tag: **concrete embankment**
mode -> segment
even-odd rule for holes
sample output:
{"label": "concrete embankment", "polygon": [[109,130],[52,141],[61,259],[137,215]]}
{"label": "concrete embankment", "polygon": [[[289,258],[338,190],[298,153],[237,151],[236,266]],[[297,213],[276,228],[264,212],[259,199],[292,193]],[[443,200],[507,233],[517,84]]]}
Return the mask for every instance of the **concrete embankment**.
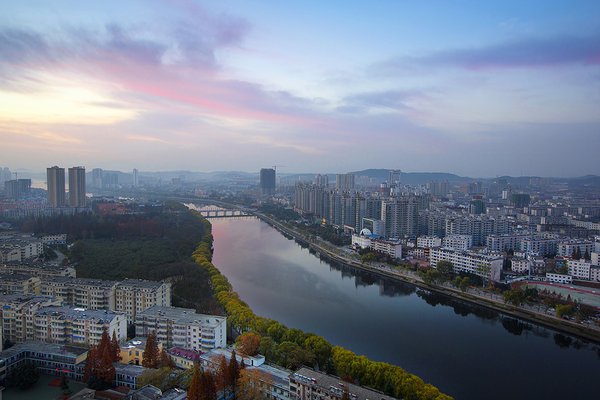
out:
{"label": "concrete embankment", "polygon": [[319,253],[320,257],[345,265],[374,273],[383,277],[409,283],[421,288],[489,309],[539,325],[588,341],[600,344],[600,331],[585,326],[576,322],[558,318],[554,316],[514,306],[486,297],[472,293],[466,293],[452,287],[434,284],[427,284],[417,277],[408,275],[398,271],[388,270],[350,260],[308,240],[302,234],[263,214],[255,214],[262,220],[284,233],[295,238],[300,243]]}

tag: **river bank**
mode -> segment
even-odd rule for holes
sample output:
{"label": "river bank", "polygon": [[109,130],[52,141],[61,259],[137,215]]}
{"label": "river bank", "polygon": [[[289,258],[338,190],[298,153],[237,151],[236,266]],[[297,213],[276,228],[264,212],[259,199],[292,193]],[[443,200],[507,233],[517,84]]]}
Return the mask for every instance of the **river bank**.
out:
{"label": "river bank", "polygon": [[472,290],[468,292],[463,292],[456,288],[444,285],[432,284],[427,284],[417,276],[397,270],[384,269],[373,265],[363,264],[341,256],[308,239],[303,235],[279,222],[263,214],[257,213],[257,217],[282,232],[293,237],[302,244],[319,253],[320,257],[345,265],[373,273],[391,279],[412,284],[419,288],[454,298],[513,317],[549,328],[592,343],[600,344],[600,330],[586,327],[579,323],[563,319],[543,313],[511,305],[479,294]]}

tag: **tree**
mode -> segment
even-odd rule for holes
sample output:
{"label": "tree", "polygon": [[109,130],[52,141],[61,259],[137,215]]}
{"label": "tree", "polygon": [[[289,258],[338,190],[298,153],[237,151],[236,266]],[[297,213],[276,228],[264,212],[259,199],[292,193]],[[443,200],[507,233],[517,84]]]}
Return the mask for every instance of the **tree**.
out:
{"label": "tree", "polygon": [[426,273],[422,275],[422,278],[424,282],[428,284],[437,282],[441,279],[441,275],[440,272],[434,269],[429,269]]}
{"label": "tree", "polygon": [[240,380],[238,381],[239,387],[237,394],[238,399],[243,400],[268,400],[267,391],[272,384],[272,380],[269,375],[262,371],[257,369],[246,369],[241,372]]}
{"label": "tree", "polygon": [[453,273],[454,271],[454,266],[451,261],[441,260],[436,264],[436,268],[439,273],[446,275],[446,274]]}
{"label": "tree", "polygon": [[65,391],[69,389],[68,381],[65,375],[64,374],[61,376],[61,380],[60,385],[61,390]]}
{"label": "tree", "polygon": [[113,362],[120,362],[122,359],[119,342],[116,335],[116,329],[113,333],[112,339],[110,344],[111,356]]}
{"label": "tree", "polygon": [[201,379],[200,372],[198,364],[195,364],[193,368],[193,373],[190,386],[187,393],[189,400],[201,400]]}
{"label": "tree", "polygon": [[372,262],[376,261],[376,258],[374,254],[372,253],[367,253],[361,256],[361,261],[363,264]]}
{"label": "tree", "polygon": [[102,380],[106,383],[110,383],[113,381],[116,374],[116,371],[114,366],[112,360],[109,347],[105,347],[102,356],[98,370],[97,377]]}
{"label": "tree", "polygon": [[261,341],[261,337],[255,333],[249,332],[250,333],[245,333],[238,337],[238,348],[241,353],[250,356],[258,355]]}
{"label": "tree", "polygon": [[218,359],[218,365],[216,373],[216,382],[218,391],[226,392],[228,389],[228,384],[230,380],[229,375],[229,370],[228,366],[227,361],[224,355],[220,355]]}
{"label": "tree", "polygon": [[519,306],[524,302],[525,298],[525,293],[520,289],[519,288],[515,288],[515,289],[508,290],[503,293],[505,302],[511,303],[515,306]]}
{"label": "tree", "polygon": [[569,315],[573,314],[573,309],[572,305],[556,305],[556,311],[557,317],[561,318],[564,316],[569,316]]}
{"label": "tree", "polygon": [[147,337],[143,356],[142,361],[142,365],[147,368],[157,368],[158,364],[158,355],[159,357],[158,345],[156,335],[153,330]]}
{"label": "tree", "polygon": [[462,292],[465,292],[469,286],[470,287],[472,285],[472,281],[469,277],[465,277],[461,280],[460,284],[460,288]]}
{"label": "tree", "polygon": [[239,367],[236,354],[234,349],[232,352],[230,360],[228,366],[228,383],[229,389],[231,393],[235,394],[237,387],[237,382],[239,378],[240,374]]}
{"label": "tree", "polygon": [[5,350],[13,346],[14,345],[7,337],[4,341],[3,346],[3,350]]}
{"label": "tree", "polygon": [[11,371],[6,378],[7,382],[10,386],[14,386],[22,389],[26,389],[32,387],[39,379],[41,374],[34,361],[25,361]]}
{"label": "tree", "polygon": [[201,376],[201,400],[217,400],[217,389],[214,376],[209,370],[204,370]]}
{"label": "tree", "polygon": [[157,366],[159,368],[167,368],[172,369],[176,367],[175,363],[169,354],[162,348],[159,354]]}
{"label": "tree", "polygon": [[491,265],[482,263],[476,266],[477,275],[481,276],[485,284],[487,284],[491,274]]}
{"label": "tree", "polygon": [[461,284],[462,280],[463,279],[459,276],[456,276],[452,281],[451,283],[454,287],[459,288]]}
{"label": "tree", "polygon": [[584,260],[590,261],[591,260],[591,256],[588,249],[587,248],[583,256]]}

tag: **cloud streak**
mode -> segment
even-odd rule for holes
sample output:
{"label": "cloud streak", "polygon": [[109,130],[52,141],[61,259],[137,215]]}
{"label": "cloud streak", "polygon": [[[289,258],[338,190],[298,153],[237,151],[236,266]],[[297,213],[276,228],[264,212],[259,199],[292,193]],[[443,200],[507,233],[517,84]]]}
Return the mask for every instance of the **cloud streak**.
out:
{"label": "cloud streak", "polygon": [[433,68],[456,67],[474,70],[512,68],[541,68],[567,64],[600,65],[600,34],[579,37],[568,35],[545,38],[526,37],[475,48],[440,51],[418,57],[398,57],[372,65],[372,71],[384,74],[393,74],[398,72],[413,71],[418,67]]}

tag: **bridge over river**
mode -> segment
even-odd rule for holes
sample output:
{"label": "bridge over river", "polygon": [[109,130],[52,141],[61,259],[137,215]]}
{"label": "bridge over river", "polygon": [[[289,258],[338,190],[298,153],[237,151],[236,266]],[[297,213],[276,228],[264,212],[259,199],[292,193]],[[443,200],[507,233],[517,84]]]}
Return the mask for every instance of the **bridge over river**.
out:
{"label": "bridge over river", "polygon": [[207,218],[231,218],[250,217],[254,215],[253,210],[246,208],[241,208],[227,209],[215,206],[211,206],[205,207],[200,208],[192,204],[188,204],[189,207],[194,209],[204,217]]}

